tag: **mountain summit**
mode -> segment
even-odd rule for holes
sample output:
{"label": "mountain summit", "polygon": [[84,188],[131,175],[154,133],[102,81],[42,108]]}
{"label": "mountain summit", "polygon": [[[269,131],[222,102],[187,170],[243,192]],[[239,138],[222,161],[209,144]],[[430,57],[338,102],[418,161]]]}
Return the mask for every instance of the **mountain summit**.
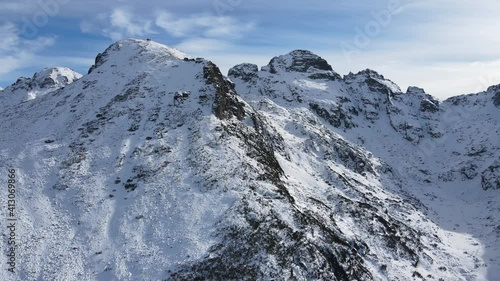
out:
{"label": "mountain summit", "polygon": [[296,50],[284,55],[273,58],[265,69],[269,69],[270,73],[275,73],[281,70],[288,72],[292,71],[301,72],[305,72],[317,70],[332,71],[332,67],[328,63],[327,61],[313,53],[309,51],[305,50]]}
{"label": "mountain summit", "polygon": [[18,103],[34,99],[64,87],[67,85],[72,83],[82,77],[82,75],[66,67],[56,67],[52,68],[47,68],[34,74],[32,78],[21,77],[13,84],[6,88],[0,98],[2,98],[2,103],[7,104],[14,105]]}
{"label": "mountain summit", "polygon": [[89,73],[104,64],[106,64],[110,67],[114,68],[125,67],[129,67],[132,65],[142,65],[146,66],[156,61],[163,60],[173,61],[178,60],[187,59],[189,56],[176,49],[152,41],[148,41],[133,39],[125,39],[117,42],[108,47],[103,53],[99,53],[96,58],[94,64],[89,71]]}
{"label": "mountain summit", "polygon": [[[340,77],[324,59],[304,49],[274,58],[261,69],[250,63],[236,65],[226,78],[214,63],[200,58],[194,59],[174,49],[148,40],[129,39],[116,42],[98,55],[87,76],[50,76],[54,83],[37,83],[47,79],[22,80],[0,92],[1,169],[15,169],[18,177],[16,205],[17,227],[17,272],[0,271],[0,280],[409,280],[496,280],[500,271],[500,195],[499,190],[500,172],[498,143],[500,110],[496,104],[497,88],[476,94],[439,101],[418,88],[409,88],[405,94],[395,83],[370,69]],[[25,94],[34,89],[52,89],[34,99],[8,100],[16,92]],[[1,239],[0,247],[7,247],[7,239]]]}

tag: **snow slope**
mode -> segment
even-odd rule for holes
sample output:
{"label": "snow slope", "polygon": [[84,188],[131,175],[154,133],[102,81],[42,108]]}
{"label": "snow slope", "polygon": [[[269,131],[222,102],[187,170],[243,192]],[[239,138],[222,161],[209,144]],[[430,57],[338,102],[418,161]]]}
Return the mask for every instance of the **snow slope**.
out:
{"label": "snow slope", "polygon": [[[0,169],[17,169],[17,273],[11,274],[2,262],[0,280],[496,280],[499,264],[498,249],[500,201],[496,187],[498,180],[498,108],[495,87],[484,93],[439,102],[415,87],[404,93],[393,82],[370,70],[341,77],[322,59],[309,51],[297,51],[275,58],[259,72],[257,65],[243,64],[230,70],[231,83],[209,60],[191,58],[181,52],[149,40],[128,39],[117,42],[96,57],[95,64],[84,77],[59,68],[12,85],[0,93]],[[53,79],[49,90],[38,82],[42,77]],[[0,215],[5,222],[7,209],[1,208]],[[0,247],[5,248],[7,239],[0,239]],[[0,197],[6,198],[8,192],[2,188]],[[34,99],[26,98],[35,90]]]}
{"label": "snow slope", "polygon": [[[222,183],[228,180],[223,169],[216,165],[209,165],[212,158],[224,159],[228,155],[240,153],[237,146],[230,150],[221,150],[223,140],[219,138],[217,118],[211,114],[216,87],[204,81],[205,69],[210,63],[203,61],[184,61],[182,53],[147,41],[125,40],[114,44],[100,56],[92,73],[58,91],[45,95],[18,107],[2,104],[2,130],[11,132],[1,136],[3,167],[17,167],[19,176],[18,229],[18,273],[13,277],[4,269],[0,274],[2,280],[136,280],[161,279],[178,264],[201,258],[213,243],[213,228],[215,223],[237,198],[231,189],[239,183],[233,181],[224,194],[211,190],[210,183],[215,177],[203,177],[201,170],[216,170]],[[192,163],[198,163],[197,168],[190,171]]]}
{"label": "snow slope", "polygon": [[[500,103],[496,102],[500,93],[498,85],[482,93],[456,97],[440,102],[419,88],[410,87],[405,94],[391,81],[370,69],[341,77],[329,67],[319,68],[315,66],[321,58],[316,56],[310,66],[297,71],[274,71],[276,61],[285,62],[291,65],[293,61],[305,61],[303,57],[295,51],[274,59],[259,72],[257,66],[246,64],[238,65],[229,71],[230,78],[235,82],[238,93],[283,130],[290,131],[289,123],[300,124],[306,123],[303,119],[308,116],[307,123],[315,125],[320,134],[336,133],[337,137],[363,149],[390,167],[392,175],[397,176],[396,188],[393,181],[380,180],[383,187],[399,194],[404,194],[418,201],[417,207],[444,232],[440,239],[450,247],[449,251],[457,254],[460,262],[449,266],[466,280],[498,280],[500,271],[500,219],[495,215],[500,209],[500,196],[498,192],[500,181],[500,169],[498,163],[500,156]],[[296,140],[299,144],[311,142],[314,138],[310,136]],[[460,280],[458,276],[443,280]],[[316,169],[310,173],[319,173]],[[290,149],[295,149],[296,143]]]}

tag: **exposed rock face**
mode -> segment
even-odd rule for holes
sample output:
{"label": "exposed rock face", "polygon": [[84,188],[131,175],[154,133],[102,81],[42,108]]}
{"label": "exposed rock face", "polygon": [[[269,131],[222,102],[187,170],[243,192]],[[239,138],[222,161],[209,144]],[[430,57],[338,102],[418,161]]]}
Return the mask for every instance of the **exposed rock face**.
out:
{"label": "exposed rock face", "polygon": [[229,70],[229,76],[232,77],[238,78],[246,82],[250,82],[257,77],[258,70],[258,66],[254,64],[241,64],[234,67]]}
{"label": "exposed rock face", "polygon": [[268,69],[270,73],[276,74],[280,71],[291,72],[311,72],[319,70],[326,71],[333,71],[332,67],[328,63],[327,61],[309,51],[303,50],[295,50],[286,55],[280,56],[273,58],[265,69]]}
{"label": "exposed rock face", "polygon": [[227,78],[223,76],[218,67],[214,63],[209,62],[204,68],[204,78],[208,85],[213,85],[216,89],[216,93],[214,107],[213,109],[216,116],[221,119],[228,119],[234,116],[239,119],[241,119],[245,116],[244,105],[237,99],[233,84]]}
{"label": "exposed rock face", "polygon": [[439,103],[435,100],[426,100],[422,100],[422,101],[420,105],[420,111],[425,112],[429,112],[434,113],[439,111]]}
{"label": "exposed rock face", "polygon": [[492,99],[493,99],[493,102],[496,107],[500,107],[500,85],[495,85],[497,86],[492,86],[488,88],[487,92],[492,92],[494,95]]}
{"label": "exposed rock face", "polygon": [[494,95],[493,99],[493,103],[494,101],[495,106],[500,107],[500,91],[499,91]]}
{"label": "exposed rock face", "polygon": [[482,174],[481,177],[481,183],[484,190],[493,189],[500,189],[500,162],[497,161],[486,169]]}

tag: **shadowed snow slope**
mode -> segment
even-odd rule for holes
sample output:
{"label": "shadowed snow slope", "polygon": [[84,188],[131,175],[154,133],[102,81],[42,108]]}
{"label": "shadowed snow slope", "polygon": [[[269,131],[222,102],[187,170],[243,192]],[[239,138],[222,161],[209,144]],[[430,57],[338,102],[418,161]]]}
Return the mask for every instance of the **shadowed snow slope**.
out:
{"label": "shadowed snow slope", "polygon": [[[0,280],[495,280],[499,259],[498,135],[499,109],[495,103],[496,87],[476,95],[457,97],[441,102],[413,87],[403,94],[397,85],[371,70],[341,77],[320,57],[302,49],[274,59],[260,71],[256,65],[242,64],[230,70],[228,79],[208,60],[191,58],[176,50],[148,40],[127,39],[117,42],[97,56],[95,64],[84,77],[59,70],[59,76],[49,75],[55,84],[32,100],[24,98],[34,86],[13,90],[17,82],[0,93],[0,169],[16,168],[17,177],[17,273],[10,273],[3,262]],[[8,240],[0,239],[0,247],[5,248]]]}

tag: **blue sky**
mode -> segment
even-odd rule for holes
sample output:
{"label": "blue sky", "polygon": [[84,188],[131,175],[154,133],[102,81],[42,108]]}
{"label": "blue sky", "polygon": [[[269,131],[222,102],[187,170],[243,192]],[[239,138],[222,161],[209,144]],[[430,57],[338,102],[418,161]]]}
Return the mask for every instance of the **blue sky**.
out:
{"label": "blue sky", "polygon": [[148,38],[180,49],[188,54],[212,60],[225,71],[235,64],[249,62],[264,66],[272,57],[297,49],[308,49],[327,59],[336,71],[342,75],[368,68],[373,69],[400,85],[404,90],[411,85],[423,87],[427,92],[442,99],[454,95],[482,91],[491,85],[500,83],[500,35],[498,37],[500,4],[497,0],[466,1],[434,0],[374,0],[370,1],[342,0],[290,1],[234,0],[183,1],[81,0],[2,0],[0,7],[0,87],[6,87],[21,76],[29,77],[45,67],[66,66],[85,74],[98,53],[115,41],[124,38]]}

